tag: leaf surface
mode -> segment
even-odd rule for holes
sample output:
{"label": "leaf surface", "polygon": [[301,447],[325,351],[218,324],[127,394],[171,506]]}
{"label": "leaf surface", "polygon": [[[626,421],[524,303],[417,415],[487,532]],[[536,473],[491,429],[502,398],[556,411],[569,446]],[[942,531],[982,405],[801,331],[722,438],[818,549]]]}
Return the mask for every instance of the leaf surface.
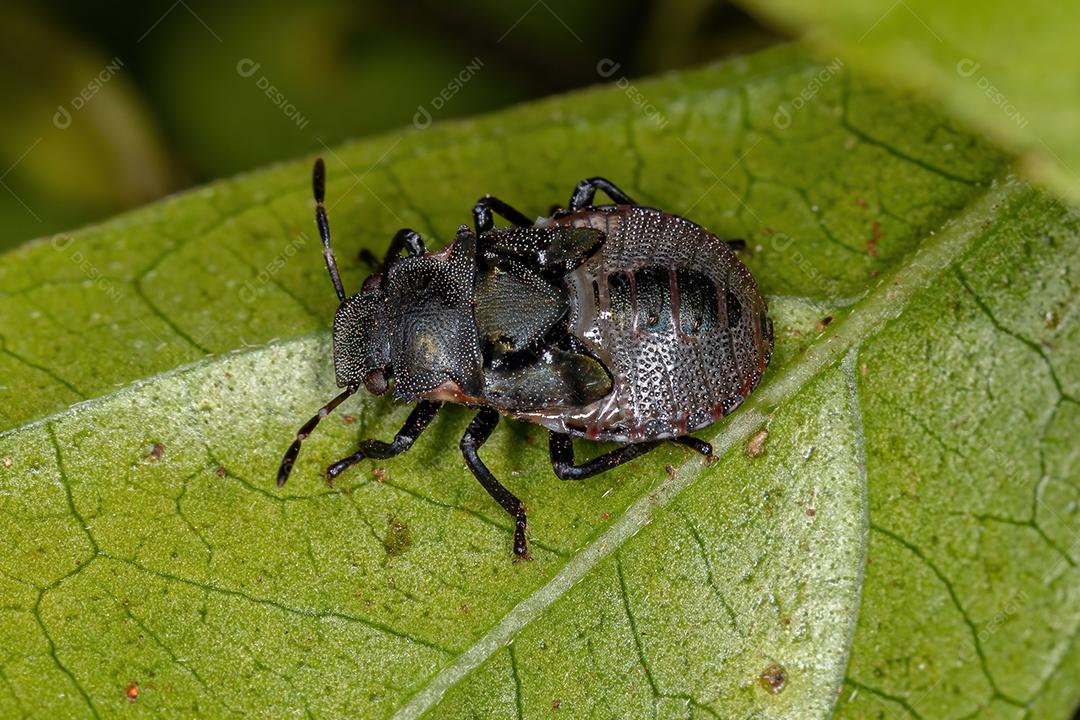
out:
{"label": "leaf surface", "polygon": [[1080,121],[1080,61],[1075,51],[1075,28],[1080,26],[1080,4],[1050,2],[934,2],[930,0],[844,0],[840,2],[789,0],[746,0],[742,4],[779,25],[806,35],[824,51],[838,54],[862,72],[886,78],[936,99],[951,116],[984,133],[1021,158],[1024,171],[1076,205],[1080,198],[1080,146],[1075,137]]}

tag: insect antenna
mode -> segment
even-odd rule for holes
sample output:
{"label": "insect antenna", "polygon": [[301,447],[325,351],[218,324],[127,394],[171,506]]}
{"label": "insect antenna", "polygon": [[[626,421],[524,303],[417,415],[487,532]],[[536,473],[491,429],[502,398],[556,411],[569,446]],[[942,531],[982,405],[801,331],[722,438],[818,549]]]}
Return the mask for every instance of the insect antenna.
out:
{"label": "insect antenna", "polygon": [[314,430],[321,420],[330,414],[339,404],[358,390],[359,385],[352,384],[347,386],[345,390],[325,405],[298,430],[296,438],[286,451],[283,457],[277,476],[277,486],[282,487],[286,482],[296,461],[302,443]]}
{"label": "insect antenna", "polygon": [[325,186],[325,165],[321,157],[314,162],[312,181],[314,198],[317,204],[315,213],[316,221],[324,250],[324,257],[330,277],[340,301],[344,302],[346,297],[331,245],[330,231],[327,214],[324,206]]}

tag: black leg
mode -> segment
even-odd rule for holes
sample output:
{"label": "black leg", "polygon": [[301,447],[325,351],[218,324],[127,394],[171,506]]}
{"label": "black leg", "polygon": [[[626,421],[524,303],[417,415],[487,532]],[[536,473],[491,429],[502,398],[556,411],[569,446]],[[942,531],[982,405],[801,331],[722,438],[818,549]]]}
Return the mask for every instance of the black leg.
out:
{"label": "black leg", "polygon": [[569,211],[577,211],[593,205],[593,201],[597,190],[602,190],[617,204],[626,204],[633,205],[638,204],[611,182],[601,177],[594,177],[580,181],[572,194],[568,207]]}
{"label": "black leg", "polygon": [[478,456],[478,450],[488,438],[498,423],[500,417],[496,411],[489,409],[482,409],[477,414],[468,427],[460,442],[460,448],[471,471],[494,500],[515,519],[515,528],[513,549],[516,560],[529,560],[526,535],[527,521],[525,505],[496,479]]}
{"label": "black leg", "polygon": [[407,255],[412,256],[422,255],[426,253],[426,247],[419,233],[409,228],[403,228],[396,233],[384,257],[381,270],[385,270],[398,256],[402,249],[406,249]]}
{"label": "black leg", "polygon": [[358,259],[368,266],[373,272],[380,272],[382,268],[380,263],[372,251],[366,248],[362,248],[358,254]]}
{"label": "black leg", "polygon": [[745,239],[730,239],[723,241],[733,250],[738,251],[742,251],[746,249],[747,245]]}
{"label": "black leg", "polygon": [[302,443],[310,434],[322,419],[328,415],[345,399],[357,391],[359,385],[348,385],[345,390],[321,408],[318,413],[306,422],[297,433],[296,438],[285,453],[277,474],[277,486],[282,487],[287,480],[295,463]]}
{"label": "black leg", "polygon": [[499,199],[490,195],[486,195],[477,201],[473,209],[473,216],[477,234],[493,229],[494,225],[493,213],[496,213],[518,227],[531,227],[534,223],[521,212]]}
{"label": "black leg", "polygon": [[357,452],[330,465],[326,471],[327,478],[332,481],[347,468],[367,458],[386,458],[393,457],[409,449],[416,439],[432,420],[441,406],[441,402],[423,400],[417,404],[391,443],[387,443],[377,440],[365,440],[360,443]]}
{"label": "black leg", "polygon": [[688,435],[675,438],[672,442],[686,446],[694,450],[707,458],[713,458],[711,444]]}
{"label": "black leg", "polygon": [[553,471],[562,480],[582,480],[598,474],[639,457],[659,446],[664,441],[653,441],[628,444],[592,459],[580,465],[575,464],[572,438],[569,434],[551,432],[549,436],[549,447]]}

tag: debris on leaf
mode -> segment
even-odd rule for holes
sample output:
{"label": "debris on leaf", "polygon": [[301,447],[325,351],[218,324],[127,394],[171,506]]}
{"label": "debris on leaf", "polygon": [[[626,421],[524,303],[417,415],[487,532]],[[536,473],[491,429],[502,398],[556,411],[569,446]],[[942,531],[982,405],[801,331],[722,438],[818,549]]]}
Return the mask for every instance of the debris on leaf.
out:
{"label": "debris on leaf", "polygon": [[387,533],[383,540],[383,546],[388,556],[398,556],[404,553],[411,546],[412,542],[411,533],[406,523],[392,514],[388,518],[388,528]]}
{"label": "debris on leaf", "polygon": [[6,456],[2,458],[3,467],[10,468],[14,462],[10,456]]}
{"label": "debris on leaf", "polygon": [[785,669],[777,663],[772,663],[765,668],[759,677],[759,683],[768,691],[773,694],[779,694],[785,688],[787,680],[787,675]]}
{"label": "debris on leaf", "polygon": [[133,681],[129,685],[125,690],[125,694],[129,702],[134,702],[138,699],[139,695],[139,688],[137,683]]}
{"label": "debris on leaf", "polygon": [[820,320],[817,324],[817,332],[819,333],[823,332],[826,327],[832,323],[833,319],[832,315],[827,315]]}
{"label": "debris on leaf", "polygon": [[152,446],[148,455],[151,459],[157,460],[161,458],[164,454],[165,448],[163,444],[155,442]]}
{"label": "debris on leaf", "polygon": [[751,436],[746,445],[745,450],[746,454],[750,457],[759,457],[764,454],[766,441],[768,436],[768,429],[763,428]]}

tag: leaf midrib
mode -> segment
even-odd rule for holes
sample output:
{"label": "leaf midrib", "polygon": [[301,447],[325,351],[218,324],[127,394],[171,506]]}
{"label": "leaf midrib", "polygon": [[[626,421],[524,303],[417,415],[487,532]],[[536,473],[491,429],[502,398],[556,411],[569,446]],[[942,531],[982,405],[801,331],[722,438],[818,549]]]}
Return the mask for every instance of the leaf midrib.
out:
{"label": "leaf midrib", "polygon": [[[908,261],[880,280],[878,285],[829,333],[809,346],[802,360],[759,388],[710,440],[719,458],[766,422],[773,410],[796,395],[808,382],[880,331],[887,323],[904,312],[912,297],[955,263],[986,230],[1002,208],[1009,205],[1030,189],[1028,185],[1009,173],[993,182],[988,190],[921,245]],[[667,506],[699,477],[706,465],[699,461],[684,463],[671,479],[638,499],[600,535],[570,558],[551,580],[514,606],[498,623],[427,682],[393,716],[393,720],[409,720],[418,718],[437,704],[445,692],[507,644],[523,628],[537,618],[602,561],[619,548],[649,522],[656,509]],[[851,622],[848,648],[857,623]]]}

